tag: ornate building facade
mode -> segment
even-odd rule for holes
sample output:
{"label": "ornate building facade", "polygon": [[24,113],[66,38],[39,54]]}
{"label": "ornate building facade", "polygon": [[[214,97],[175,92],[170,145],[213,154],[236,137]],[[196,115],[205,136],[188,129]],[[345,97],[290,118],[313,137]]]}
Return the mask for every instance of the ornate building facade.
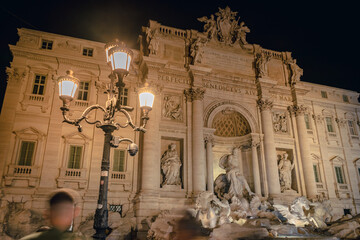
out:
{"label": "ornate building facade", "polygon": [[[345,212],[360,213],[360,172],[359,105],[357,92],[300,81],[303,72],[289,52],[281,52],[265,49],[258,45],[247,43],[246,36],[251,30],[242,22],[238,22],[236,14],[228,8],[220,9],[216,14],[198,19],[204,24],[204,31],[186,30],[165,26],[155,21],[150,21],[149,26],[142,28],[139,49],[134,49],[134,58],[129,75],[125,78],[126,88],[123,93],[122,104],[136,107],[131,116],[138,125],[140,120],[137,88],[146,81],[155,93],[155,102],[145,134],[136,133],[130,129],[124,129],[114,134],[133,139],[140,147],[139,153],[133,158],[127,153],[125,144],[111,150],[111,163],[109,189],[109,205],[115,212],[120,205],[123,212],[134,211],[139,223],[145,218],[163,210],[192,205],[197,194],[204,191],[214,191],[214,181],[219,174],[225,171],[219,164],[221,157],[236,150],[241,169],[252,191],[263,197],[270,197],[276,202],[292,201],[296,196],[306,196],[310,199],[323,198],[331,200],[333,208],[341,214]],[[70,69],[80,81],[78,96],[71,104],[70,116],[78,117],[85,108],[93,104],[105,105],[106,100],[105,87],[109,80],[110,68],[106,63],[103,43],[22,28],[18,29],[19,39],[16,45],[9,45],[14,59],[8,69],[8,83],[0,120],[0,151],[1,203],[4,207],[8,201],[24,202],[27,208],[45,209],[48,191],[63,187],[73,188],[80,193],[82,212],[79,222],[95,211],[98,193],[103,141],[103,133],[93,125],[83,125],[83,131],[79,133],[74,126],[63,124],[58,96],[57,78]],[[93,113],[92,119],[101,119],[101,113]]]}

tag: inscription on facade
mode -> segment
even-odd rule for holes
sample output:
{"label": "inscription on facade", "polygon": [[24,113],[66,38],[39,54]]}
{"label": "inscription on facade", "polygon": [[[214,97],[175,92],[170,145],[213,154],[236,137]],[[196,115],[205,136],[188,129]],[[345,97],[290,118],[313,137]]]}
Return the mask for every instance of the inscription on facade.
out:
{"label": "inscription on facade", "polygon": [[208,81],[204,81],[203,83],[203,87],[205,88],[214,89],[218,90],[231,92],[240,93],[248,95],[256,95],[256,91],[255,90],[247,89],[242,88],[237,86],[229,85],[218,83]]}
{"label": "inscription on facade", "polygon": [[228,54],[223,54],[218,52],[212,51],[204,51],[203,57],[202,59],[202,63],[214,66],[221,68],[230,69],[228,68],[235,69],[239,69],[239,66],[244,72],[244,70],[253,73],[252,67],[253,59],[253,58],[240,57],[239,55],[232,54],[226,53]]}
{"label": "inscription on facade", "polygon": [[184,77],[168,75],[158,75],[158,80],[163,81],[167,83],[171,83],[184,84],[191,84],[190,79]]}

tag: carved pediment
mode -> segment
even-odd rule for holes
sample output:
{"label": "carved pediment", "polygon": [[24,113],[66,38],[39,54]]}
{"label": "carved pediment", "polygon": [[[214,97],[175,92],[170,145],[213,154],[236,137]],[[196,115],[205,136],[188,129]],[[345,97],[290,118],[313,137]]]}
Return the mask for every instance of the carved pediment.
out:
{"label": "carved pediment", "polygon": [[343,164],[344,162],[345,164],[345,160],[339,156],[334,156],[336,157],[332,157],[330,160],[330,162]]}
{"label": "carved pediment", "polygon": [[89,143],[90,140],[92,140],[91,138],[84,134],[79,132],[74,132],[67,135],[62,136],[62,137],[65,141],[65,143],[68,143],[73,141],[80,142],[85,144]]}
{"label": "carved pediment", "polygon": [[18,137],[23,138],[36,138],[34,139],[39,140],[46,136],[47,135],[41,132],[42,131],[35,129],[37,128],[30,127],[15,131],[12,132]]}

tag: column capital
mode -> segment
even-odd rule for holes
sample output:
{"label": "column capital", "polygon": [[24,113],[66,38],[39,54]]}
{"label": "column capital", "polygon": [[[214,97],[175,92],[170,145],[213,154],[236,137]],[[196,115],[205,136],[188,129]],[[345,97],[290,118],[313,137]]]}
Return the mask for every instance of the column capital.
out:
{"label": "column capital", "polygon": [[209,143],[210,143],[213,148],[214,146],[214,139],[213,135],[208,134],[204,136],[204,141],[206,146],[208,142]]}
{"label": "column capital", "polygon": [[259,107],[260,111],[269,110],[271,110],[273,106],[273,102],[267,99],[263,100],[264,99],[261,99],[257,100],[257,106]]}
{"label": "column capital", "polygon": [[250,142],[250,146],[253,147],[258,148],[256,147],[260,146],[260,141],[258,140],[251,140]]}
{"label": "column capital", "polygon": [[185,89],[184,92],[186,99],[186,101],[191,102],[195,100],[203,100],[205,92],[205,89],[201,88],[191,88],[189,89]]}
{"label": "column capital", "polygon": [[290,105],[292,106],[288,106],[288,112],[289,110],[290,114],[294,114],[295,116],[299,116],[303,115],[308,112],[308,108],[306,106],[302,105]]}

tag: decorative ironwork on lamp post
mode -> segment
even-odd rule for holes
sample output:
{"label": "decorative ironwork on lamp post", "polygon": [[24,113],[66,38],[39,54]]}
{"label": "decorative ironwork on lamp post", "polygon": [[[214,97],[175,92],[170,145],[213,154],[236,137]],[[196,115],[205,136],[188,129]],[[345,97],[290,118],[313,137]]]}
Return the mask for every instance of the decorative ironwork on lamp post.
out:
{"label": "decorative ironwork on lamp post", "polygon": [[[154,99],[154,95],[149,92],[141,92],[139,95],[140,107],[142,111],[142,126],[136,127],[129,113],[135,108],[121,105],[121,94],[124,87],[123,79],[128,74],[133,54],[131,50],[127,48],[123,42],[116,41],[105,46],[106,56],[107,61],[111,67],[112,73],[109,77],[111,82],[107,90],[108,98],[105,108],[97,104],[86,108],[78,119],[71,119],[67,116],[69,111],[69,104],[73,99],[79,84],[79,80],[73,76],[73,72],[69,70],[66,76],[59,77],[58,81],[59,87],[59,96],[64,105],[60,108],[64,119],[63,122],[77,126],[79,132],[83,131],[80,122],[84,121],[89,124],[95,124],[96,127],[103,130],[105,135],[103,153],[101,165],[101,172],[99,193],[97,206],[94,219],[94,228],[97,232],[92,236],[96,239],[105,239],[110,230],[108,226],[108,209],[107,198],[110,161],[110,148],[118,146],[122,142],[129,142],[128,151],[131,156],[137,155],[138,147],[131,139],[116,137],[111,134],[115,131],[128,126],[132,127],[136,131],[146,132],[145,128],[146,124],[149,119],[148,112],[151,111]],[[97,109],[103,111],[103,120],[90,120],[89,115],[92,111]],[[115,122],[115,113],[117,112],[124,114],[127,120],[125,124]]]}

